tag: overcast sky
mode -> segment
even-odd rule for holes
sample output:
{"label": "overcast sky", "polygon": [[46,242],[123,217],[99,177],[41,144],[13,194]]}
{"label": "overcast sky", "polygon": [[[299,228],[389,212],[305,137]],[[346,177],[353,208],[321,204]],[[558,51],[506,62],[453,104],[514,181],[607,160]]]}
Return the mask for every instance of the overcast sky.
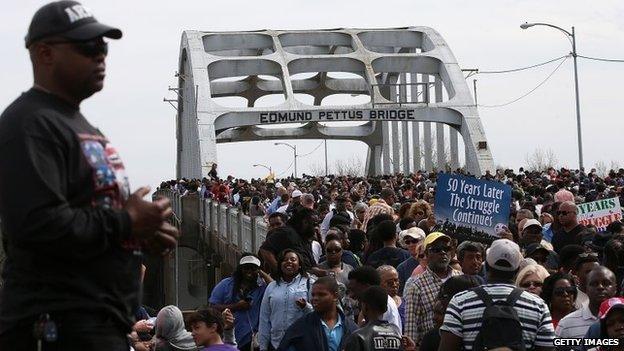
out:
{"label": "overcast sky", "polygon": [[[564,55],[570,51],[570,44],[560,32],[542,26],[523,30],[518,27],[523,22],[549,22],[565,28],[576,26],[578,52],[582,55],[624,59],[624,2],[616,0],[584,1],[577,0],[485,1],[392,1],[337,0],[281,1],[184,1],[93,0],[84,2],[101,22],[117,26],[124,31],[124,39],[110,44],[105,89],[82,104],[82,110],[89,120],[106,134],[119,151],[126,165],[133,189],[141,185],[156,185],[163,179],[175,177],[175,110],[163,102],[168,86],[178,84],[173,75],[177,69],[181,33],[186,30],[225,31],[267,29],[309,29],[345,27],[370,28],[413,26],[429,26],[441,32],[462,67],[489,70],[521,67]],[[480,108],[480,114],[496,164],[516,168],[524,164],[526,156],[537,148],[553,149],[561,166],[577,167],[577,155],[572,60],[568,60],[551,79],[533,94],[505,108]],[[599,162],[624,164],[619,143],[624,127],[621,105],[624,77],[624,63],[608,63],[579,60],[579,72],[585,163],[588,168]],[[23,39],[32,15],[46,1],[5,1],[0,18],[2,84],[0,88],[0,105],[2,109],[32,84],[32,74]],[[273,141],[218,145],[220,173],[248,178],[266,175],[266,171],[251,166],[255,163],[267,164],[281,174],[293,160],[288,148],[273,146]],[[479,104],[490,105],[508,102],[531,90],[555,68],[556,64],[514,74],[477,76]],[[353,155],[365,159],[365,148],[356,142],[329,141],[329,160],[346,159]],[[323,162],[323,147],[313,154],[299,161],[299,174]],[[302,154],[312,151],[320,141],[294,141]]]}

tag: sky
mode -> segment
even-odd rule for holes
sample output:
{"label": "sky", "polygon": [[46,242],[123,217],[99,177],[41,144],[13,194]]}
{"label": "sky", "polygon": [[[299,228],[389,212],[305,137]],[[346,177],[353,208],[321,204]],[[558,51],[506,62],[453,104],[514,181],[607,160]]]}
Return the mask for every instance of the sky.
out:
{"label": "sky", "polygon": [[[569,41],[558,31],[543,26],[522,30],[519,25],[525,22],[548,22],[565,28],[576,27],[578,53],[586,56],[624,59],[624,2],[616,0],[585,1],[579,0],[534,0],[518,1],[502,0],[370,1],[366,0],[264,1],[197,1],[92,0],[83,2],[101,22],[119,27],[124,33],[123,39],[111,43],[107,60],[107,76],[104,90],[83,102],[80,109],[90,122],[101,130],[118,149],[125,164],[133,190],[143,185],[157,186],[161,180],[175,178],[175,110],[162,99],[175,97],[167,88],[177,84],[174,74],[177,69],[181,35],[184,30],[222,31],[242,31],[264,29],[375,28],[414,26],[431,26],[443,36],[462,68],[477,68],[484,71],[523,67],[565,55],[571,51]],[[568,59],[547,82],[532,94],[510,105],[499,108],[480,108],[479,112],[496,165],[517,168],[526,164],[526,158],[537,149],[552,150],[559,166],[578,167],[572,59]],[[585,166],[590,167],[599,163],[624,165],[617,139],[624,128],[620,105],[624,70],[624,63],[609,63],[578,59]],[[32,72],[23,39],[33,14],[45,1],[23,0],[6,2],[0,15],[0,41],[3,47],[0,63],[3,81],[0,90],[0,109],[4,108],[32,85]],[[223,144],[218,146],[220,174],[245,178],[265,176],[267,171],[252,164],[268,164],[277,174],[285,173],[292,160],[290,149],[265,141]],[[479,104],[494,105],[509,102],[531,90],[549,75],[556,66],[552,64],[523,72],[495,75],[477,75],[466,80],[471,87],[473,79],[477,79]],[[328,141],[328,153],[330,168],[337,160],[366,159],[366,149],[360,142]],[[322,167],[324,152],[321,146],[313,153],[298,160],[298,174]],[[301,155],[313,151],[320,141],[293,141]]]}

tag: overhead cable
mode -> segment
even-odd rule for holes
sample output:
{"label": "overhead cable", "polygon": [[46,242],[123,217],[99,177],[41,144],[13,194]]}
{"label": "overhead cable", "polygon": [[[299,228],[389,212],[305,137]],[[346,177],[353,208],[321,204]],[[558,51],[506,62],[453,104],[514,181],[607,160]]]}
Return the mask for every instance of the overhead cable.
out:
{"label": "overhead cable", "polygon": [[591,57],[577,54],[577,56],[586,59],[598,61],[609,62],[624,63],[624,59],[609,59],[605,58]]}
{"label": "overhead cable", "polygon": [[506,103],[494,105],[483,105],[479,104],[478,107],[490,108],[503,107],[514,103],[526,97],[535,91],[544,84],[554,75],[567,59],[567,55],[564,60],[562,60],[548,76],[535,87],[526,93],[517,98]]}
{"label": "overhead cable", "polygon": [[297,157],[305,157],[313,153],[322,145],[323,145],[324,141],[320,141],[322,142],[314,149],[310,152],[302,155],[297,155]]}
{"label": "overhead cable", "polygon": [[567,55],[561,56],[547,61],[529,66],[519,68],[504,70],[490,71],[484,70],[486,71],[480,70],[475,74],[494,74],[511,73],[530,69],[538,67],[569,57],[571,55]]}

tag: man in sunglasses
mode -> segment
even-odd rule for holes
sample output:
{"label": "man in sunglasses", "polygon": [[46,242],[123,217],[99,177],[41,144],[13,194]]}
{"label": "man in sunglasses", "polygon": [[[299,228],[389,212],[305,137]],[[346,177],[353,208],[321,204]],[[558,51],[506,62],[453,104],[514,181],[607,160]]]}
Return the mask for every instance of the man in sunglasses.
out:
{"label": "man in sunglasses", "polygon": [[0,214],[7,259],[3,275],[5,282],[0,298],[0,350],[128,350],[127,334],[134,323],[134,314],[139,306],[140,269],[143,249],[153,249],[163,253],[176,246],[177,230],[166,222],[172,211],[168,200],[143,201],[150,189],[144,186],[131,195],[123,164],[113,146],[80,112],[80,103],[103,88],[107,45],[103,38],[120,39],[121,30],[99,23],[87,9],[75,1],[59,1],[43,6],[33,17],[26,39],[34,74],[34,86],[15,100],[0,117]]}
{"label": "man in sunglasses", "polygon": [[560,226],[558,229],[554,231],[552,241],[553,247],[555,252],[560,253],[562,248],[567,245],[574,244],[579,244],[580,240],[580,233],[584,227],[578,223],[577,216],[577,208],[574,202],[570,201],[562,202],[556,213]]}
{"label": "man in sunglasses", "polygon": [[403,299],[406,306],[404,334],[408,336],[418,345],[425,334],[434,328],[433,310],[442,283],[452,276],[461,275],[461,271],[452,269],[449,265],[455,251],[450,237],[440,232],[435,232],[426,236],[424,243],[424,249],[427,261],[427,269],[413,280],[409,279],[405,286]]}

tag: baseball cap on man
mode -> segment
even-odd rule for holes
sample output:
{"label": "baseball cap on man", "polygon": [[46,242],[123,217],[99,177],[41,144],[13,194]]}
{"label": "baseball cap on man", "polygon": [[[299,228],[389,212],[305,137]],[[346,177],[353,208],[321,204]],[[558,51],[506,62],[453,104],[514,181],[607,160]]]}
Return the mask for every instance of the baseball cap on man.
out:
{"label": "baseball cap on man", "polygon": [[421,241],[425,239],[425,235],[424,231],[420,228],[416,227],[414,227],[404,230],[399,233],[399,241],[403,242],[407,237],[410,237],[419,241]]}
{"label": "baseball cap on man", "polygon": [[63,0],[50,3],[40,8],[33,17],[26,36],[25,43],[27,48],[34,42],[41,39],[52,36],[58,36],[75,41],[86,41],[97,38],[102,36],[113,39],[119,39],[123,36],[121,30],[98,22],[91,12],[78,2],[74,1]]}
{"label": "baseball cap on man", "polygon": [[299,190],[294,190],[292,193],[291,197],[294,198],[296,198],[302,196],[302,192]]}
{"label": "baseball cap on man", "polygon": [[539,226],[541,229],[542,227],[542,226],[540,222],[538,220],[534,219],[528,219],[524,224],[522,230],[523,231],[527,229],[528,227],[533,226]]}
{"label": "baseball cap on man", "polygon": [[423,248],[425,249],[436,241],[440,239],[444,239],[448,241],[452,240],[449,236],[440,232],[433,232],[426,236],[424,243],[424,247]]}
{"label": "baseball cap on man", "polygon": [[494,241],[486,253],[486,261],[490,267],[502,271],[507,271],[511,272],[517,270],[523,258],[518,245],[514,242],[507,239],[499,239]]}

